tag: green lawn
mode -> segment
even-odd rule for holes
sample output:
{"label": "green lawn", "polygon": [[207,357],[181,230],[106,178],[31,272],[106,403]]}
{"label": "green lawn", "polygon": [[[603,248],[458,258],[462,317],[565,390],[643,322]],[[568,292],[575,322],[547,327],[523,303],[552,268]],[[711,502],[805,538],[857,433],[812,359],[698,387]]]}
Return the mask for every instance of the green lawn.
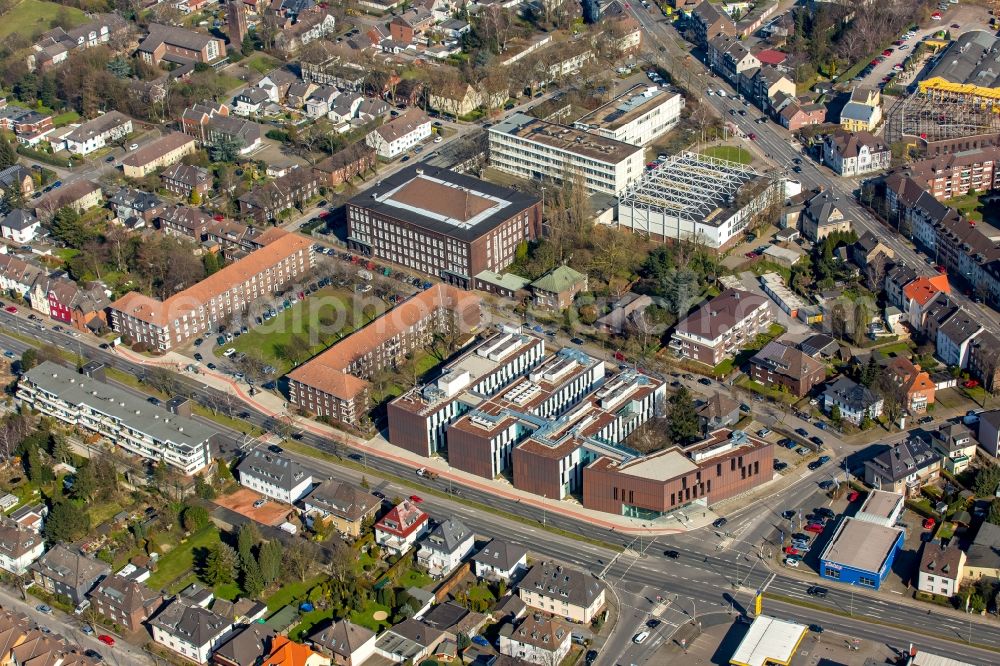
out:
{"label": "green lawn", "polygon": [[304,597],[307,592],[313,587],[321,582],[324,578],[322,575],[302,582],[294,582],[285,584],[267,599],[267,607],[270,612],[274,612],[289,604],[295,599],[299,597]]}
{"label": "green lawn", "polygon": [[67,29],[84,23],[86,19],[84,12],[77,8],[39,0],[22,0],[3,16],[3,20],[0,24],[0,39],[15,33],[32,41],[41,34],[51,29],[53,20],[61,16],[65,17],[68,24]]}
{"label": "green lawn", "polygon": [[193,571],[195,552],[200,549],[209,549],[219,541],[219,533],[215,525],[211,524],[192,534],[187,540],[177,544],[168,552],[159,558],[157,569],[146,582],[151,589],[160,589],[164,586],[188,571]]}
{"label": "green lawn", "polygon": [[245,66],[256,71],[261,74],[265,74],[279,65],[280,62],[264,53],[258,51],[241,62]]}
{"label": "green lawn", "polygon": [[360,610],[355,610],[350,613],[350,621],[356,624],[367,628],[377,633],[390,625],[389,619],[379,622],[374,620],[372,616],[373,613],[380,610],[385,611],[391,619],[392,608],[371,601]]}
{"label": "green lawn", "polygon": [[229,584],[220,584],[215,586],[214,591],[216,597],[226,600],[233,601],[237,599],[241,596],[242,592],[239,586],[233,582]]}
{"label": "green lawn", "polygon": [[302,640],[312,632],[314,627],[333,617],[333,608],[319,609],[306,613],[300,614],[300,622],[288,632],[288,636],[293,640]]}
{"label": "green lawn", "polygon": [[986,222],[995,222],[1000,221],[1000,214],[996,210],[996,206],[989,206],[982,202],[982,194],[977,195],[967,194],[961,196],[945,200],[943,203],[955,208],[966,217],[977,222],[983,222],[985,213]]}
{"label": "green lawn", "polygon": [[416,587],[421,588],[433,582],[433,580],[429,575],[414,569],[410,569],[398,579],[398,585],[404,588]]}
{"label": "green lawn", "polygon": [[[274,318],[258,326],[231,342],[216,348],[216,354],[220,355],[227,348],[231,347],[242,353],[260,352],[264,362],[277,368],[277,375],[283,375],[292,369],[294,363],[282,357],[281,350],[296,338],[307,341],[309,358],[355,330],[355,314],[350,296],[342,290],[327,287],[283,311]],[[330,323],[324,325],[324,320]]]}
{"label": "green lawn", "polygon": [[892,355],[901,356],[909,356],[910,350],[910,346],[905,342],[898,342],[877,348],[878,351],[888,356]]}
{"label": "green lawn", "polygon": [[57,127],[61,127],[76,122],[80,119],[80,115],[75,110],[71,110],[53,117],[53,124]]}
{"label": "green lawn", "polygon": [[741,147],[735,146],[716,146],[705,149],[701,153],[702,155],[744,164],[750,164],[752,160],[752,156],[749,151]]}

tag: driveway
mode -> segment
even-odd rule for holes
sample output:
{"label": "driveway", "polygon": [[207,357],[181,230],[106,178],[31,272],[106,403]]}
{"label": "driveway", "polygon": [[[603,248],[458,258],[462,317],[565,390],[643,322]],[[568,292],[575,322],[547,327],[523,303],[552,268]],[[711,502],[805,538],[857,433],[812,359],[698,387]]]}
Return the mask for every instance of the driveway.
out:
{"label": "driveway", "polygon": [[815,332],[799,319],[791,317],[779,308],[775,302],[764,292],[757,276],[753,272],[745,271],[739,276],[746,290],[764,297],[770,302],[775,316],[775,321],[785,327],[787,332],[784,337],[789,338],[797,343]]}

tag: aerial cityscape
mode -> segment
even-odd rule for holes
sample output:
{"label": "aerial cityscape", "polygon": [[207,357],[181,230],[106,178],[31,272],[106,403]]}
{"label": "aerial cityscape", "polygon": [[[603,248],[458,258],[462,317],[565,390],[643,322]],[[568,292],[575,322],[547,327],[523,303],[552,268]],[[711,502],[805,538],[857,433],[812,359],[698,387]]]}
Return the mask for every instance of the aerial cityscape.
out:
{"label": "aerial cityscape", "polygon": [[0,474],[0,666],[447,666],[636,666],[673,664],[755,666],[988,666],[1000,659],[1000,0],[213,0],[0,0]]}

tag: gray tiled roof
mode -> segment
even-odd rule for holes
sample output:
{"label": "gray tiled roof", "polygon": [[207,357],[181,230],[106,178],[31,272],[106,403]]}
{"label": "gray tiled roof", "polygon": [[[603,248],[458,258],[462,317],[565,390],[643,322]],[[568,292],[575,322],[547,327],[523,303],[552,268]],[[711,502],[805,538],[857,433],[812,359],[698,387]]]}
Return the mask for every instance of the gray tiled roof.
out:
{"label": "gray tiled roof", "polygon": [[542,561],[531,568],[519,584],[519,588],[548,597],[565,599],[566,603],[588,608],[601,594],[604,586],[595,578],[587,573],[548,561]]}
{"label": "gray tiled roof", "polygon": [[865,466],[871,469],[881,478],[894,482],[902,480],[911,475],[940,461],[941,457],[931,446],[928,441],[915,437],[897,444],[870,460],[865,462]]}
{"label": "gray tiled roof", "polygon": [[843,375],[826,387],[823,395],[830,395],[835,402],[846,405],[852,409],[859,411],[870,407],[878,402],[878,397],[868,388]]}
{"label": "gray tiled roof", "polygon": [[280,455],[271,454],[265,451],[255,450],[239,463],[237,469],[241,479],[246,475],[252,476],[266,480],[269,484],[274,485],[284,490],[291,490],[305,479],[311,478],[311,474],[295,461]]}
{"label": "gray tiled roof", "polygon": [[422,547],[431,550],[448,554],[453,553],[472,537],[472,532],[460,521],[456,519],[447,519],[435,527],[424,540]]}
{"label": "gray tiled roof", "polygon": [[477,553],[472,557],[473,561],[509,572],[527,553],[526,548],[498,539],[493,539],[488,543]]}

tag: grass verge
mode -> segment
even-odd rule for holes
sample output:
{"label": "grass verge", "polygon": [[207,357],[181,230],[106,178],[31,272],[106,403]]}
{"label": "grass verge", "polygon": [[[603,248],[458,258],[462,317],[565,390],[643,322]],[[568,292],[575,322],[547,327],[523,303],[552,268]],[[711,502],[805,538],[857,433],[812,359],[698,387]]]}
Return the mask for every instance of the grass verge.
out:
{"label": "grass verge", "polygon": [[[455,497],[442,490],[419,483],[416,479],[404,478],[383,471],[365,467],[361,464],[347,458],[341,457],[322,451],[302,442],[287,439],[281,446],[286,449],[308,456],[321,459],[339,466],[348,467],[365,474],[379,477],[403,485],[420,487],[424,493],[431,494],[444,499],[455,501]],[[622,546],[546,525],[540,521],[516,515],[470,499],[463,496],[459,501],[465,506],[496,515],[536,528],[540,527],[547,531],[561,536],[618,552],[623,550]]]}

